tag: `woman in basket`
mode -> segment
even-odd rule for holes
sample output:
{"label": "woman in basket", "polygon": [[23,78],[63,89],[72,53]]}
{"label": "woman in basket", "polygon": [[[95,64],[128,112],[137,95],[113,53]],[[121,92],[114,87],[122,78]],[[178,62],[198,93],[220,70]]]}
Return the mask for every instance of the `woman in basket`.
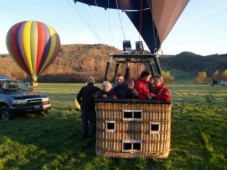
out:
{"label": "woman in basket", "polygon": [[108,81],[104,81],[102,85],[102,90],[96,93],[95,96],[97,98],[107,98],[116,99],[116,95],[112,90],[112,86],[110,82]]}
{"label": "woman in basket", "polygon": [[169,102],[171,101],[171,97],[169,89],[164,85],[164,80],[162,76],[161,75],[157,75],[152,78],[153,80],[153,86],[150,91],[150,95],[151,99],[158,100],[166,101]]}

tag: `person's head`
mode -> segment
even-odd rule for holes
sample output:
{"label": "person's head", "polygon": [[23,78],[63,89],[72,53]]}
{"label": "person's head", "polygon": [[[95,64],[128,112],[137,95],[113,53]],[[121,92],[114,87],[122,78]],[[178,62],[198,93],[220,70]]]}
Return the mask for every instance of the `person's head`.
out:
{"label": "person's head", "polygon": [[148,82],[149,82],[149,81],[151,78],[151,73],[147,71],[143,71],[140,75],[140,78],[145,81]]}
{"label": "person's head", "polygon": [[112,88],[112,86],[110,82],[108,81],[104,81],[102,85],[104,91],[107,92],[111,90]]}
{"label": "person's head", "polygon": [[91,85],[95,84],[95,78],[93,76],[89,76],[87,80],[87,84],[91,84]]}
{"label": "person's head", "polygon": [[124,83],[124,75],[122,74],[116,74],[115,79],[115,83],[116,81],[117,85],[120,85]]}
{"label": "person's head", "polygon": [[155,77],[151,77],[149,81],[149,85],[152,87],[156,86],[155,85]]}
{"label": "person's head", "polygon": [[160,75],[158,75],[153,78],[154,80],[154,86],[159,87],[159,86],[163,86],[164,84],[164,80],[162,76]]}

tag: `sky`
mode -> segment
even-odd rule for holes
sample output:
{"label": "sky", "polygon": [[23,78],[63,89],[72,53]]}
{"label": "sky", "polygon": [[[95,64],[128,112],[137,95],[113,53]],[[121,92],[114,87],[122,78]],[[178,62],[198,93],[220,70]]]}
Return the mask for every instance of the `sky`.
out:
{"label": "sky", "polygon": [[[75,4],[73,0],[0,0],[0,54],[8,54],[8,52],[5,41],[8,30],[16,23],[29,20],[34,21],[39,21],[51,26],[56,30],[60,37],[62,45],[71,44],[95,44],[99,43],[114,46],[119,49],[122,49],[122,41],[125,39],[129,39],[132,44],[132,48],[134,48],[135,41],[141,40],[139,34],[134,27],[125,14],[116,10],[105,10],[97,7],[93,8],[79,3]],[[227,0],[190,0],[188,4],[165,40],[162,45],[161,49],[163,54],[170,54],[175,55],[185,51],[192,52],[199,55],[226,54],[227,52]],[[147,48],[144,42],[145,50]]]}

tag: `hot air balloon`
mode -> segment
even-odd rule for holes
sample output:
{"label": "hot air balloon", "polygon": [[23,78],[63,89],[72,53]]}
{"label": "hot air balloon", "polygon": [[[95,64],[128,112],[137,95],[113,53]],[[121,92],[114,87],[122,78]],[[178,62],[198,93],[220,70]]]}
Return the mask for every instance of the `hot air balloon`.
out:
{"label": "hot air balloon", "polygon": [[93,6],[101,7],[107,9],[114,9],[121,10],[126,13],[128,17],[137,29],[139,33],[143,38],[149,49],[151,53],[157,52],[160,48],[162,43],[168,35],[187,4],[190,0],[110,0],[94,0],[96,1],[90,0],[74,0],[74,3],[79,2]]}
{"label": "hot air balloon", "polygon": [[[95,99],[96,119],[97,123],[96,134],[96,154],[111,157],[124,158],[147,157],[164,158],[168,157],[170,151],[171,125],[171,117],[172,101],[150,100],[142,100],[134,98],[132,99],[119,99],[115,100],[109,99]],[[111,8],[112,9],[120,10],[126,13],[128,17],[134,25],[150,50],[150,54],[140,53],[142,52],[137,53],[110,54],[105,73],[104,80],[108,80],[107,76],[111,60],[114,60],[116,64],[115,73],[116,76],[117,71],[120,64],[128,65],[128,63],[145,63],[150,66],[152,75],[154,75],[154,71],[153,67],[156,67],[157,74],[161,74],[161,70],[158,55],[163,42],[173,27],[189,0],[74,0],[75,3],[80,2],[92,6],[101,7],[107,9]],[[131,45],[127,40],[123,40],[123,47],[124,51],[130,51]],[[139,50],[143,48],[142,44],[138,43],[135,48]]]}
{"label": "hot air balloon", "polygon": [[50,26],[38,21],[24,21],[16,24],[11,27],[8,32],[6,38],[6,45],[10,55],[17,64],[31,77],[34,82],[36,82],[41,74],[52,64],[54,60],[57,56],[60,49],[60,39],[58,33]]}

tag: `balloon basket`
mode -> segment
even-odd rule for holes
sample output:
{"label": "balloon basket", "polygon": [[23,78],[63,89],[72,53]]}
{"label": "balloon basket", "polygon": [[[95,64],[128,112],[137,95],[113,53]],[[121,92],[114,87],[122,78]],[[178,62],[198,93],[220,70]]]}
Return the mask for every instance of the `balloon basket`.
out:
{"label": "balloon basket", "polygon": [[146,157],[161,158],[167,158],[169,154],[170,150],[171,126],[171,112],[172,106],[171,102],[159,101],[148,100],[130,99],[121,99],[115,100],[109,99],[95,99],[96,117],[97,124],[96,131],[96,154],[105,156],[109,157],[126,158]]}
{"label": "balloon basket", "polygon": [[33,86],[38,86],[38,82],[35,82],[35,81],[30,84]]}

